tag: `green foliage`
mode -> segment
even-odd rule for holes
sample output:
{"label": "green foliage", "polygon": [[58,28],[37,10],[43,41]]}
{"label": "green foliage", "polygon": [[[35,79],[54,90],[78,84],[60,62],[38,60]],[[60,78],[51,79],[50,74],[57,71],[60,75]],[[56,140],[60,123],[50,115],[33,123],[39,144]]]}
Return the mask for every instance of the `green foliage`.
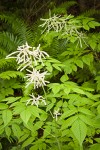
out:
{"label": "green foliage", "polygon": [[[7,27],[5,27],[9,29],[4,29],[8,31],[9,32],[3,31],[5,32],[1,32],[0,37],[1,44],[5,47],[9,49],[10,53],[12,49],[13,51],[16,50],[17,46],[19,46],[21,44],[26,42],[27,40],[30,43],[33,39],[33,35],[29,27],[27,27],[29,26],[25,24],[24,21],[19,18],[15,15],[7,14],[1,14],[0,16],[0,20],[4,23],[6,23]],[[15,50],[14,48],[15,46]],[[3,37],[5,38],[2,38]]]}
{"label": "green foliage", "polygon": [[93,16],[97,14],[98,15],[100,15],[100,10],[93,9],[89,9],[91,10],[86,11],[83,13],[81,14],[84,16],[88,16],[89,17]]}
{"label": "green foliage", "polygon": [[75,1],[66,1],[68,2],[63,2],[60,4],[61,5],[57,7],[52,10],[53,15],[54,13],[57,14],[66,14],[66,11],[72,6],[78,3]]}
{"label": "green foliage", "polygon": [[[45,25],[37,28],[38,20],[33,27],[33,33],[28,29],[26,24],[22,21],[14,16],[0,15],[3,24],[5,21],[9,29],[0,33],[0,42],[1,49],[0,58],[1,56],[0,65],[0,138],[6,137],[10,142],[15,141],[14,146],[10,149],[47,150],[45,149],[62,150],[92,150],[99,149],[100,145],[100,138],[98,138],[100,135],[100,101],[99,103],[100,95],[100,66],[99,55],[100,38],[99,33],[96,33],[96,30],[100,25],[94,18],[87,17],[81,16],[75,17],[71,15],[66,15],[58,17],[57,20],[59,22],[52,22],[52,15],[51,20],[50,29],[47,23],[47,29]],[[46,78],[49,82],[47,85],[34,89],[35,86],[33,82],[28,86],[26,86],[27,82],[26,76],[27,72],[27,68],[31,69],[30,65],[21,71],[16,70],[20,64],[17,64],[13,58],[5,59],[4,57],[12,52],[16,51],[17,47],[24,44],[27,40],[30,46],[41,44],[41,50],[48,52],[51,56],[43,60],[42,65],[39,61],[35,66],[34,59],[32,64],[35,69],[42,71],[48,71]],[[72,1],[70,2],[68,7],[65,3],[61,5],[61,9],[55,9],[55,12],[59,12],[59,14],[67,9],[70,5],[74,5],[76,3]],[[38,105],[31,98],[33,92],[34,96],[42,95],[43,97],[44,99],[40,100]],[[46,106],[41,103],[45,98]],[[45,24],[47,20],[43,20]],[[34,42],[32,36],[34,34]],[[32,100],[32,104],[26,102],[31,102]],[[2,143],[0,146],[2,149]],[[93,31],[91,34],[91,30]],[[3,39],[1,38],[3,35]]]}

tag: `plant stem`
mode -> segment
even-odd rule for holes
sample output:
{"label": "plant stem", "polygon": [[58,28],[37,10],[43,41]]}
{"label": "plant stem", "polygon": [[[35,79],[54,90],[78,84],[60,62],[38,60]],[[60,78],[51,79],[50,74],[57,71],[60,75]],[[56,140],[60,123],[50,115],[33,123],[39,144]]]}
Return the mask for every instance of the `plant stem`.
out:
{"label": "plant stem", "polygon": [[[47,99],[46,96],[46,92],[44,88],[44,86],[42,86],[44,92],[45,98],[46,99]],[[52,118],[54,118],[52,113],[49,109],[50,115],[51,113]]]}
{"label": "plant stem", "polygon": [[61,147],[59,142],[56,136],[56,140],[58,145],[59,150],[61,150]]}
{"label": "plant stem", "polygon": [[80,146],[80,150],[83,150],[83,146],[81,144]]}

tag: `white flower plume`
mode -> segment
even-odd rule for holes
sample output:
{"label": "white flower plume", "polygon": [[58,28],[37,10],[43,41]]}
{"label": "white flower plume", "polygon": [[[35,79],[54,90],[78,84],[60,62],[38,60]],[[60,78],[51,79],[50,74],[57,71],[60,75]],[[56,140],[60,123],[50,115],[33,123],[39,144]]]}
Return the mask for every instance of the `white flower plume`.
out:
{"label": "white flower plume", "polygon": [[37,89],[35,88],[46,86],[46,83],[50,83],[47,81],[45,81],[45,76],[47,73],[47,71],[40,73],[40,69],[38,72],[37,70],[33,68],[33,70],[32,71],[27,69],[27,71],[30,73],[25,75],[27,76],[24,78],[27,78],[26,88],[27,87],[31,84],[34,84],[34,89]]}
{"label": "white flower plume", "polygon": [[22,71],[28,67],[29,67],[31,66],[31,68],[34,63],[36,66],[39,61],[42,65],[44,65],[43,62],[43,57],[45,60],[46,56],[49,57],[49,55],[45,52],[40,50],[40,43],[38,47],[33,47],[29,46],[27,42],[25,43],[27,44],[20,46],[18,46],[17,51],[12,53],[7,56],[6,55],[6,59],[11,58],[16,58],[17,63],[19,66],[17,70],[18,70]]}
{"label": "white flower plume", "polygon": [[42,96],[38,95],[38,97],[35,97],[33,93],[28,96],[32,97],[28,100],[27,101],[26,105],[27,105],[31,102],[32,102],[31,105],[36,105],[38,108],[38,106],[40,103],[44,103],[44,105],[46,105],[46,101],[45,100]]}
{"label": "white flower plume", "polygon": [[36,66],[37,64],[37,60],[42,63],[43,66],[43,64],[42,58],[44,58],[45,60],[46,56],[49,57],[49,56],[45,51],[41,51],[40,48],[40,43],[39,46],[37,48],[33,47],[33,52],[32,50],[31,54],[33,57],[35,64]]}
{"label": "white flower plume", "polygon": [[51,11],[49,11],[49,17],[50,18],[46,19],[41,18],[42,22],[43,21],[45,22],[39,26],[44,28],[44,29],[42,33],[46,32],[44,31],[50,32],[48,31],[53,30],[57,32],[58,32],[65,28],[66,26],[67,20],[68,20],[73,17],[70,15],[69,15],[65,17],[61,17],[61,15],[55,15],[54,13],[54,16],[51,16]]}
{"label": "white flower plume", "polygon": [[[29,46],[27,42],[25,43],[27,44],[20,46],[18,46],[17,51],[12,53],[5,57],[8,58],[16,58],[16,60],[18,64],[25,63],[29,61],[30,61],[30,57],[29,53],[30,55],[29,51],[30,53],[30,48],[33,48]],[[17,56],[13,56],[16,54],[17,54]]]}
{"label": "white flower plume", "polygon": [[56,119],[56,122],[58,120],[58,116],[62,115],[61,114],[59,111],[59,109],[57,110],[55,110],[53,114],[54,114],[54,117],[52,117]]}

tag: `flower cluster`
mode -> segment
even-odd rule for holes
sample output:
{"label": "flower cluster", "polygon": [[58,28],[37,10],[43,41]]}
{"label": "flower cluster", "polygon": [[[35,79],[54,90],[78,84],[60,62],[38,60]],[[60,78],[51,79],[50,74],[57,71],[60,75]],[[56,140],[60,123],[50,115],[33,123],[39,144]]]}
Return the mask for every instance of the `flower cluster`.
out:
{"label": "flower cluster", "polygon": [[67,15],[63,17],[54,14],[53,18],[52,16],[51,18],[51,13],[49,13],[49,17],[50,18],[46,19],[41,18],[41,19],[44,23],[39,26],[42,27],[44,29],[42,33],[46,31],[47,33],[51,31],[52,30],[58,32],[62,31],[61,32],[61,35],[59,36],[63,37],[66,36],[67,38],[67,40],[73,41],[72,38],[73,37],[74,37],[74,41],[78,41],[77,44],[78,46],[78,43],[81,48],[82,46],[82,41],[86,46],[87,44],[85,40],[83,40],[87,37],[81,32],[80,34],[79,30],[81,27],[82,29],[82,27],[79,22],[79,20],[75,21],[77,20],[72,19],[70,19],[74,17],[71,15]]}
{"label": "flower cluster", "polygon": [[57,110],[55,110],[53,114],[54,114],[54,117],[52,117],[56,119],[56,122],[58,120],[58,116],[62,115],[61,114],[59,111],[59,109]]}
{"label": "flower cluster", "polygon": [[27,105],[32,101],[31,105],[36,105],[38,108],[38,106],[40,103],[44,103],[45,106],[46,104],[46,103],[45,99],[41,96],[38,95],[38,97],[35,97],[33,93],[28,96],[32,97],[28,100],[27,101],[26,105]]}
{"label": "flower cluster", "polygon": [[[37,48],[33,47],[30,47],[26,41],[26,44],[21,46],[18,46],[17,51],[12,53],[7,56],[6,55],[6,59],[11,58],[16,58],[17,64],[19,65],[18,70],[23,71],[25,69],[30,66],[31,67],[33,67],[33,62],[36,66],[39,61],[43,66],[43,62],[42,59],[47,59],[45,58],[50,56],[45,52],[40,50],[40,43],[39,46]],[[17,56],[14,56],[15,55]]]}
{"label": "flower cluster", "polygon": [[18,70],[22,71],[23,70],[28,66],[31,65],[32,61],[31,62],[30,49],[33,48],[29,46],[27,42],[25,43],[27,44],[20,46],[18,46],[17,51],[12,53],[5,57],[8,59],[9,58],[16,58],[17,64],[19,65]]}
{"label": "flower cluster", "polygon": [[46,19],[41,18],[42,22],[43,21],[45,22],[39,26],[44,28],[44,29],[42,33],[46,31],[49,32],[51,30],[53,30],[57,32],[61,31],[62,29],[66,27],[66,23],[68,19],[69,20],[71,17],[71,15],[67,16],[68,17],[63,17],[63,18],[59,15],[55,15],[55,13],[53,17],[51,17],[51,12],[49,12],[49,17],[50,18]]}
{"label": "flower cluster", "polygon": [[45,52],[40,50],[40,43],[39,46],[37,48],[33,47],[33,52],[32,50],[31,54],[33,57],[35,64],[36,65],[37,65],[37,61],[42,63],[42,65],[44,65],[42,59],[43,57],[45,60],[46,56],[49,57],[49,55]]}
{"label": "flower cluster", "polygon": [[[43,67],[41,72],[41,70],[37,70],[36,67],[39,64],[43,66],[44,66],[43,59],[47,59],[45,58],[50,56],[45,52],[40,50],[40,43],[38,47],[33,47],[29,46],[27,42],[24,44],[26,45],[18,46],[17,51],[10,54],[5,58],[7,59],[12,58],[16,58],[16,63],[17,61],[18,66],[17,70],[24,71],[22,70],[26,70],[26,72],[29,72],[25,74],[26,82],[26,87],[27,89],[29,85],[32,84],[34,85],[34,89],[41,87],[46,86],[46,83],[50,83],[49,82],[45,80],[45,76],[47,75],[47,71],[44,71],[43,73]],[[32,105],[36,105],[38,107],[40,101],[44,103],[46,106],[46,103],[43,97],[38,95],[38,97],[36,97],[32,94],[33,95],[28,95],[32,97],[32,98],[27,101],[27,104],[29,104],[31,100],[32,101]]]}
{"label": "flower cluster", "polygon": [[40,73],[40,69],[38,72],[37,70],[33,68],[33,70],[32,71],[27,69],[27,70],[29,73],[30,74],[26,74],[27,82],[26,87],[27,87],[31,84],[33,83],[34,85],[34,89],[37,89],[35,88],[46,86],[46,83],[50,83],[48,81],[44,81],[46,80],[44,79],[46,74],[47,74],[47,71]]}

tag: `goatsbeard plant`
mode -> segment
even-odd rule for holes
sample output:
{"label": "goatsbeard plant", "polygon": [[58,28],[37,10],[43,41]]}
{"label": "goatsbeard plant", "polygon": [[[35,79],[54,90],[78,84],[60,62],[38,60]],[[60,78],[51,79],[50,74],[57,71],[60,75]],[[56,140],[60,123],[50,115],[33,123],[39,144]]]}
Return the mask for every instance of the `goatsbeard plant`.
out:
{"label": "goatsbeard plant", "polygon": [[[26,87],[25,85],[26,89],[28,86],[32,84],[34,85],[34,89],[36,89],[40,87],[46,86],[47,82],[48,84],[49,82],[45,80],[45,76],[49,73],[45,70],[46,71],[41,71],[44,69],[38,70],[36,68],[39,64],[44,67],[43,59],[47,59],[45,58],[50,56],[45,52],[40,50],[40,43],[39,46],[37,48],[29,46],[27,42],[25,43],[27,44],[18,47],[16,52],[14,52],[10,54],[6,57],[7,59],[12,58],[16,58],[16,61],[18,65],[18,69],[16,70],[24,71],[25,69],[26,73],[25,75],[26,81]],[[39,102],[43,102],[45,106],[46,104],[45,100],[42,96],[38,95],[38,97],[35,97],[32,92],[31,94],[28,95],[32,98],[28,100],[27,101],[26,105],[27,105],[31,102],[32,105],[36,105],[38,108]]]}
{"label": "goatsbeard plant", "polygon": [[[29,135],[25,137],[21,135],[20,141],[24,141],[23,146],[24,147],[30,144],[33,147],[29,150],[37,149],[35,150],[44,150],[49,149],[60,150],[64,149],[83,150],[83,141],[92,139],[91,137],[93,136],[92,132],[96,132],[98,125],[94,126],[93,118],[96,123],[95,115],[98,111],[94,111],[96,106],[95,101],[98,101],[98,97],[100,97],[100,95],[95,95],[91,93],[95,91],[91,87],[80,86],[73,80],[77,81],[77,76],[81,75],[79,71],[83,72],[85,67],[91,69],[91,63],[93,67],[93,57],[92,53],[87,50],[88,48],[87,36],[83,31],[82,33],[82,28],[87,27],[79,20],[81,19],[76,19],[71,15],[61,17],[60,15],[54,15],[52,18],[50,13],[49,19],[41,19],[44,23],[40,25],[43,29],[41,40],[39,41],[43,40],[52,46],[53,39],[64,41],[67,45],[64,52],[59,56],[62,57],[58,60],[51,58],[46,52],[41,50],[40,44],[36,47],[29,46],[27,42],[23,46],[18,46],[17,51],[10,54],[5,59],[15,58],[18,65],[17,70],[24,73],[25,89],[32,88],[27,95],[28,97],[25,101],[25,107],[19,108],[16,102],[16,108],[14,108],[14,115],[18,113],[28,130],[29,128]],[[38,129],[43,129],[43,136],[40,138],[38,138],[34,131],[38,132]],[[88,22],[90,23],[92,19],[87,18]],[[76,73],[76,78],[73,78],[74,73]],[[45,44],[43,48],[46,48]],[[12,108],[14,105],[12,103]]]}

